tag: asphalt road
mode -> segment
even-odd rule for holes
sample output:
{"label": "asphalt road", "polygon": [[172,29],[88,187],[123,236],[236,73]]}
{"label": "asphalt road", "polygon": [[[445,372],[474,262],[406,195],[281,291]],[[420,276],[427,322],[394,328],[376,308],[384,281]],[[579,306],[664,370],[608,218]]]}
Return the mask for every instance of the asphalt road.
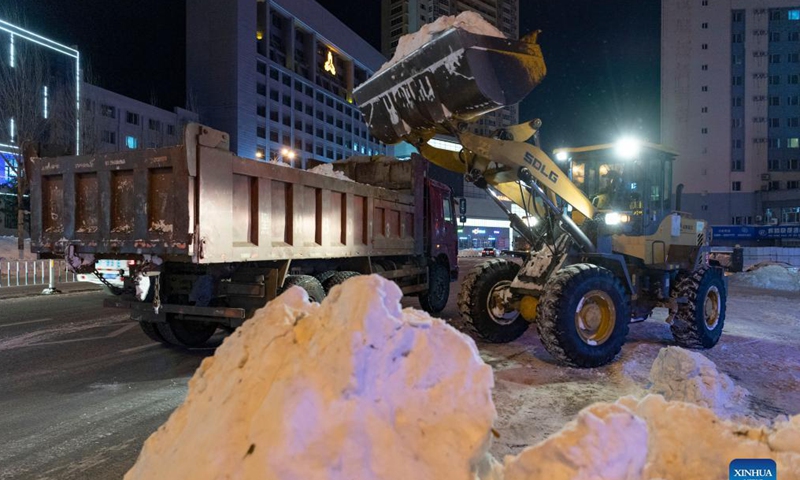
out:
{"label": "asphalt road", "polygon": [[204,357],[213,353],[213,348],[189,352],[173,350],[151,342],[139,329],[138,324],[127,322],[125,313],[101,308],[103,293],[77,293],[68,295],[45,297],[40,296],[0,300],[0,460],[0,479],[101,479],[120,478],[134,462],[144,440],[163,423],[184,398],[188,380]]}

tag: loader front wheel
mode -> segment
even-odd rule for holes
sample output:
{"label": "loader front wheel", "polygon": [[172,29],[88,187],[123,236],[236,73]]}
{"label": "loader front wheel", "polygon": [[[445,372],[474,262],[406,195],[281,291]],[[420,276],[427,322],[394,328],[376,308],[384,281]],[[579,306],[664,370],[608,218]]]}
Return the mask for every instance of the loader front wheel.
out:
{"label": "loader front wheel", "polygon": [[628,333],[630,317],[630,300],[622,284],[610,270],[591,264],[574,264],[560,270],[545,284],[545,292],[538,305],[536,323],[541,340],[546,350],[559,361],[568,365],[581,368],[593,368],[609,363],[619,353]]}
{"label": "loader front wheel", "polygon": [[674,339],[679,346],[687,348],[704,349],[712,348],[720,339],[724,325],[727,293],[724,281],[719,269],[704,267],[696,270],[690,274],[678,279],[673,292],[674,296],[685,299],[685,303],[679,303],[677,312],[674,312],[671,328]]}
{"label": "loader front wheel", "polygon": [[481,338],[493,343],[507,343],[520,337],[528,329],[529,324],[520,314],[519,310],[511,310],[507,306],[510,295],[510,286],[519,271],[519,265],[504,259],[493,259],[475,267],[468,275],[463,282],[458,301],[458,306],[463,318],[470,323]]}

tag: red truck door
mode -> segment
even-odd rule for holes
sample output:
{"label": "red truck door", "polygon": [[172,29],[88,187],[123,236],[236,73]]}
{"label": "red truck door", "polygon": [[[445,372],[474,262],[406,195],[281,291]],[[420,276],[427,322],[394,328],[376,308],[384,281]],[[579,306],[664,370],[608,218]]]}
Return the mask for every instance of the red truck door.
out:
{"label": "red truck door", "polygon": [[426,248],[429,253],[430,258],[440,261],[447,261],[453,279],[457,278],[458,271],[457,262],[457,227],[455,221],[455,207],[453,203],[452,192],[448,186],[437,181],[429,179],[427,187],[428,192],[428,231]]}

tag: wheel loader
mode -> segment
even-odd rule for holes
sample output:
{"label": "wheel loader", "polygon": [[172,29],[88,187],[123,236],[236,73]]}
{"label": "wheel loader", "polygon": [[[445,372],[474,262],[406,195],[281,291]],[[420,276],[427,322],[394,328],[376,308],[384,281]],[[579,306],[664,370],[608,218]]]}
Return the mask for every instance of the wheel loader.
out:
{"label": "wheel loader", "polygon": [[[711,348],[718,342],[724,325],[727,285],[721,268],[708,262],[709,224],[680,211],[679,199],[672,199],[672,164],[678,154],[660,145],[631,142],[557,150],[556,157],[568,163],[563,169],[538,146],[539,119],[500,129],[486,136],[470,132],[469,123],[494,110],[517,103],[544,79],[546,69],[536,32],[518,41],[476,34],[461,28],[449,28],[361,85],[353,93],[373,136],[390,145],[406,140],[432,163],[463,174],[465,179],[483,190],[506,212],[512,227],[532,248],[521,265],[505,259],[492,259],[476,267],[463,281],[458,303],[461,314],[481,337],[490,342],[509,342],[521,336],[533,322],[547,351],[558,361],[573,367],[597,367],[611,362],[621,350],[631,323],[646,320],[657,306],[669,309],[668,322],[677,345],[692,348]],[[437,134],[453,136],[463,148],[458,152],[435,148],[427,142]],[[507,206],[509,199],[526,213],[518,216]]]}

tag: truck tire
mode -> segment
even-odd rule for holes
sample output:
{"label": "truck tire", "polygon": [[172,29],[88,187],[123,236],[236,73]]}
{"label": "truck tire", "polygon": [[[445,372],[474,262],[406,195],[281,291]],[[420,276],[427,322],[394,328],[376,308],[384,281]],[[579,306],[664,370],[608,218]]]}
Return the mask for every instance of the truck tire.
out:
{"label": "truck tire", "polygon": [[192,348],[201,346],[209,340],[217,330],[217,324],[194,321],[177,320],[171,317],[175,316],[168,313],[168,319],[166,323],[156,323],[158,331],[165,340],[170,344],[177,346]]}
{"label": "truck tire", "polygon": [[285,291],[292,286],[297,286],[302,288],[307,292],[309,299],[313,302],[320,303],[324,300],[326,293],[318,279],[309,275],[290,275],[286,277],[281,291]]}
{"label": "truck tire", "polygon": [[561,269],[548,280],[537,308],[536,324],[540,338],[546,350],[559,361],[568,365],[581,368],[593,368],[609,363],[619,353],[628,333],[630,318],[630,299],[620,280],[610,270],[591,264],[574,264]]}
{"label": "truck tire", "polygon": [[712,348],[719,341],[724,327],[727,293],[725,284],[718,268],[701,267],[689,275],[679,277],[673,290],[673,296],[677,298],[686,298],[689,302],[678,304],[677,312],[674,312],[671,328],[674,339],[679,346],[687,348],[705,349]]}
{"label": "truck tire", "polygon": [[145,334],[153,341],[167,345],[172,345],[166,341],[159,331],[156,324],[151,322],[145,322],[141,321],[137,323],[139,323],[140,327]]}
{"label": "truck tire", "polygon": [[333,287],[342,283],[348,279],[361,274],[353,271],[342,271],[340,272],[336,272],[323,283],[324,290],[328,295]]}
{"label": "truck tire", "polygon": [[441,312],[447,304],[450,291],[450,274],[448,266],[442,263],[436,262],[429,267],[428,284],[428,290],[419,296],[419,301],[422,309],[431,314],[436,314]]}
{"label": "truck tire", "polygon": [[333,270],[329,270],[315,275],[313,276],[319,281],[321,285],[324,285],[327,280],[331,277],[337,273],[337,271]]}
{"label": "truck tire", "polygon": [[476,266],[467,276],[462,285],[458,301],[459,310],[462,316],[474,329],[481,338],[493,343],[506,343],[514,340],[521,336],[529,327],[529,323],[522,317],[518,311],[505,311],[497,303],[497,297],[504,294],[519,271],[519,265],[504,259],[493,259]]}

